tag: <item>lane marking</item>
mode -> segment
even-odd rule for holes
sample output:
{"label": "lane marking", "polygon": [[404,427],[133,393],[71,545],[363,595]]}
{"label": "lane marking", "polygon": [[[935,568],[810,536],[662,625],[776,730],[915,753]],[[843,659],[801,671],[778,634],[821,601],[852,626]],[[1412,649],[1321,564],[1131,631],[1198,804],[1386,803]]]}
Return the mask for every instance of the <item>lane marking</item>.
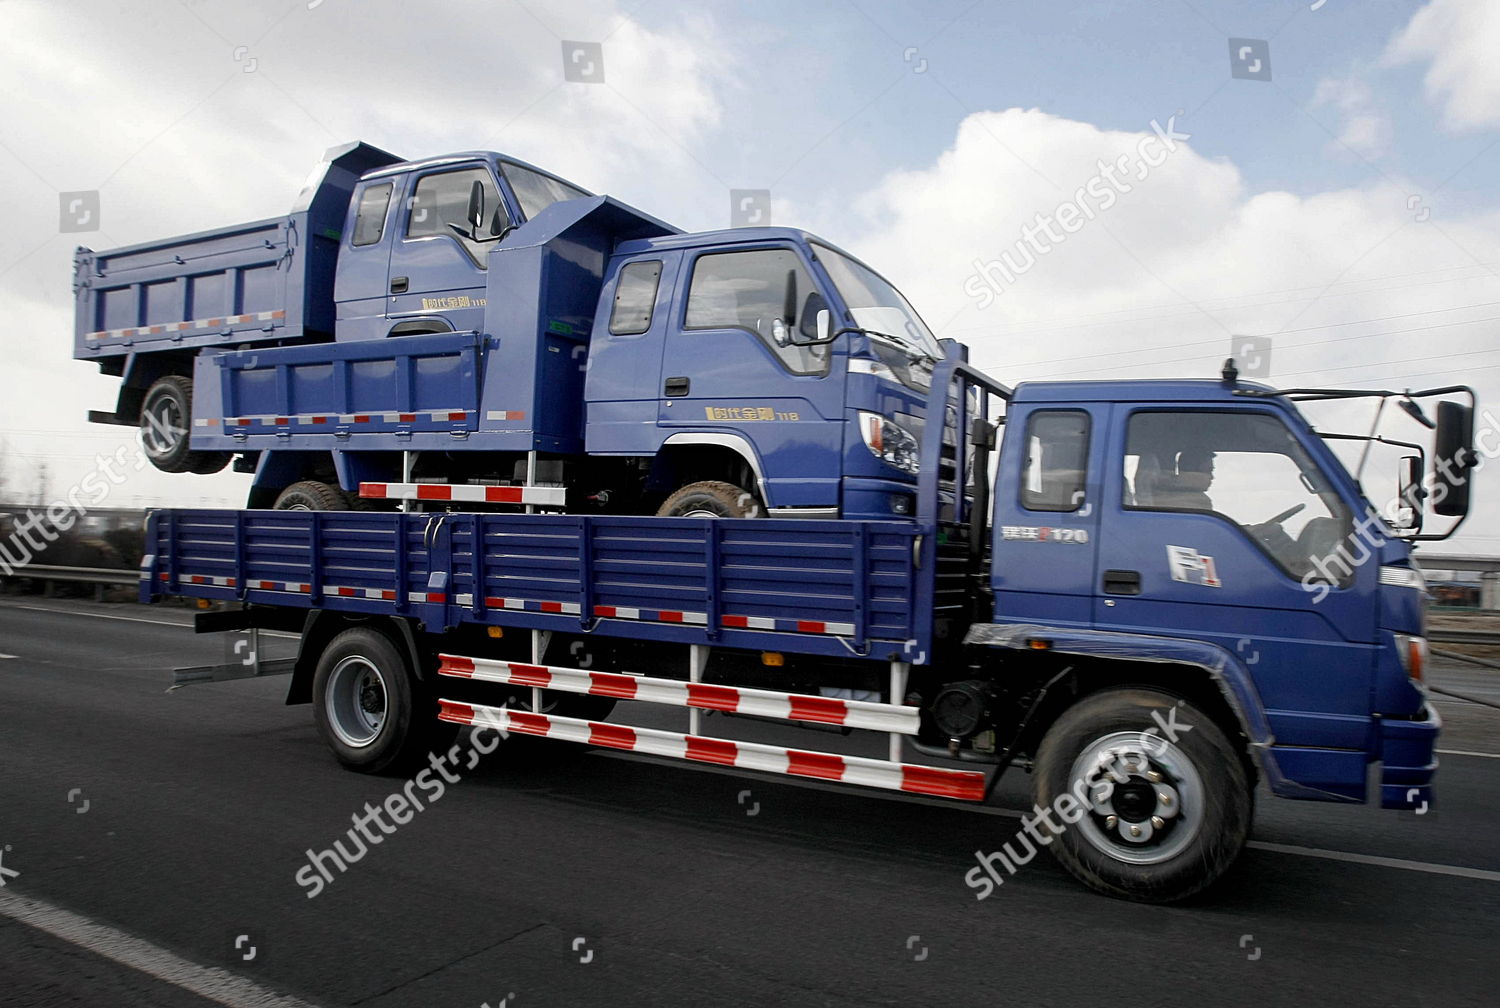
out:
{"label": "lane marking", "polygon": [[11,659],[15,659],[18,657],[16,655],[6,654],[0,653],[0,660]]}
{"label": "lane marking", "polygon": [[44,607],[21,605],[6,604],[0,605],[0,609],[21,610],[39,612],[62,616],[79,616],[93,618],[143,623],[181,628],[191,628],[193,624],[160,620],[155,620],[82,611],[71,611]]}
{"label": "lane marking", "polygon": [[199,965],[144,940],[41,901],[7,893],[0,893],[0,914],[78,946],[97,955],[229,1008],[316,1008],[308,1002],[275,992],[227,970]]}
{"label": "lane marking", "polygon": [[[193,629],[191,621],[186,623],[81,611],[72,611],[34,606],[6,604],[0,604],[0,611],[9,610],[24,610],[62,616],[75,616],[133,622],[187,629]],[[261,633],[266,636],[290,639],[297,639],[299,635],[263,629]]]}
{"label": "lane marking", "polygon": [[1500,754],[1460,750],[1456,750],[1436,749],[1435,752],[1445,755],[1453,755],[1500,759]]}
{"label": "lane marking", "polygon": [[1500,882],[1500,871],[1496,871],[1407,860],[1403,859],[1328,850],[1260,841],[1250,841],[1246,847],[1264,851],[1352,863],[1373,865],[1404,870]]}

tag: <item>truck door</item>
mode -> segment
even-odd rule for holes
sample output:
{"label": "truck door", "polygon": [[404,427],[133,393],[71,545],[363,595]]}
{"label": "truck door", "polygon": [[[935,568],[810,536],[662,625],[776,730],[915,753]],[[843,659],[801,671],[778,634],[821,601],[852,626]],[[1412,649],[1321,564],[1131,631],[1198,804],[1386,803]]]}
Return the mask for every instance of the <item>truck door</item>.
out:
{"label": "truck door", "polygon": [[398,200],[393,196],[404,180],[398,176],[367,181],[357,187],[352,198],[336,269],[335,290],[337,338],[342,342],[382,337],[388,328],[386,319],[390,257],[390,244],[386,239]]}
{"label": "truck door", "polygon": [[[664,438],[686,431],[752,446],[764,470],[768,507],[837,507],[841,467],[843,392],[841,378],[829,373],[833,358],[826,347],[793,346],[785,339],[787,322],[813,335],[817,312],[828,305],[798,250],[780,246],[730,251],[703,251],[684,264],[678,304],[666,328],[661,368],[659,422]],[[835,367],[842,374],[842,357]]]}
{"label": "truck door", "polygon": [[992,577],[997,621],[1008,622],[1038,621],[1051,625],[1088,626],[1091,619],[1096,542],[1099,523],[1099,477],[1110,408],[1106,403],[1063,406],[1040,405],[1014,410],[1007,421],[995,487]]}
{"label": "truck door", "polygon": [[1280,744],[1354,749],[1364,747],[1375,635],[1373,598],[1378,563],[1329,561],[1357,549],[1352,511],[1317,459],[1327,451],[1317,442],[1304,443],[1274,410],[1183,407],[1118,407],[1111,439],[1097,549],[1095,621],[1097,628],[1196,639],[1219,644],[1253,669]]}
{"label": "truck door", "polygon": [[[477,164],[457,168],[443,167],[411,175],[390,252],[387,312],[393,335],[416,331],[459,330],[483,330],[487,257],[496,237],[504,232],[511,220],[489,165]],[[467,217],[473,183],[479,182],[483,196],[483,220],[476,236]]]}

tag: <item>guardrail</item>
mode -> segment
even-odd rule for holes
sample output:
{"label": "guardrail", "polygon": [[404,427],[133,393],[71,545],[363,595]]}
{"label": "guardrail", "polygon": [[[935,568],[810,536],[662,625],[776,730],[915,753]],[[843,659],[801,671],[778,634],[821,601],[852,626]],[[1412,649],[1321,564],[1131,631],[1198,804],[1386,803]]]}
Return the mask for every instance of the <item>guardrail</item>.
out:
{"label": "guardrail", "polygon": [[1463,644],[1500,646],[1500,632],[1439,629],[1430,629],[1426,635],[1428,640],[1435,643]]}
{"label": "guardrail", "polygon": [[43,581],[43,596],[51,596],[56,582],[94,584],[96,600],[102,600],[103,592],[106,587],[115,586],[133,587],[139,584],[140,574],[135,570],[110,569],[30,564],[15,570],[13,574],[0,576],[0,580],[28,579]]}

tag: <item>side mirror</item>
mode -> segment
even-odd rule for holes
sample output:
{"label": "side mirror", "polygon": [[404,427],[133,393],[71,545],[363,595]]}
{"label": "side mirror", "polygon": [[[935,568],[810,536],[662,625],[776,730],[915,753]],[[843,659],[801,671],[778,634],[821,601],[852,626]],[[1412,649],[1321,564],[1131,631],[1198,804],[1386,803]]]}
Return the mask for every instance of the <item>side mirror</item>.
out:
{"label": "side mirror", "polygon": [[1469,510],[1472,473],[1476,460],[1473,448],[1473,409],[1451,401],[1438,402],[1436,428],[1432,495],[1434,513],[1445,516],[1458,517],[1466,516]]}
{"label": "side mirror", "polygon": [[1423,524],[1424,505],[1427,494],[1422,485],[1423,473],[1421,456],[1405,456],[1400,463],[1400,476],[1398,484],[1398,498],[1400,510],[1393,523],[1400,529],[1408,531],[1420,531]]}
{"label": "side mirror", "polygon": [[847,330],[833,330],[831,310],[824,308],[816,310],[814,332],[811,336],[800,328],[789,329],[790,344],[801,346],[816,346],[830,343]]}
{"label": "side mirror", "polygon": [[466,220],[470,227],[471,234],[478,236],[484,221],[485,199],[483,184],[476,179],[471,186],[468,202]]}

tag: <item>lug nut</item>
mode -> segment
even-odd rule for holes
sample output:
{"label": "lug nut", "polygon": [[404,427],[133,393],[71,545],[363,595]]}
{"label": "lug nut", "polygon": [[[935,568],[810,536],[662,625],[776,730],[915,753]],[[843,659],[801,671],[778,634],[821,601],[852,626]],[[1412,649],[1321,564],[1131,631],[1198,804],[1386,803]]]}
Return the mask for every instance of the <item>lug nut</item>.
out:
{"label": "lug nut", "polygon": [[1164,828],[1164,820],[1158,816],[1152,816],[1150,821],[1154,827],[1159,830]]}
{"label": "lug nut", "polygon": [[1141,835],[1141,831],[1140,827],[1136,825],[1132,825],[1130,828],[1130,833],[1132,837],[1138,837]]}
{"label": "lug nut", "polygon": [[1148,770],[1145,775],[1147,779],[1153,783],[1159,783],[1162,781],[1163,777],[1160,772],[1153,770]]}
{"label": "lug nut", "polygon": [[1112,830],[1117,826],[1118,818],[1114,815],[1109,815],[1105,821],[1106,828]]}
{"label": "lug nut", "polygon": [[1171,795],[1164,793],[1159,793],[1158,796],[1160,804],[1169,808],[1172,804],[1172,799]]}

